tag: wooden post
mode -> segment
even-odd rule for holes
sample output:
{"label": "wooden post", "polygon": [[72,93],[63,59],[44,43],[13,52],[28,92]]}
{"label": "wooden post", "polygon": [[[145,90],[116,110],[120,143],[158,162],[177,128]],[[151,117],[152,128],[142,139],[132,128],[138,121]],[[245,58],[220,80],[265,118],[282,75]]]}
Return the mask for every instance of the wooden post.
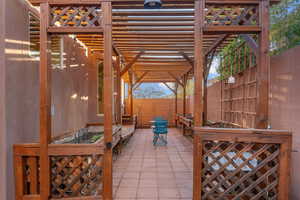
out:
{"label": "wooden post", "polygon": [[203,92],[202,94],[203,86],[203,51],[202,47],[203,41],[203,32],[204,16],[204,12],[205,4],[204,0],[195,0],[195,12],[194,33],[194,86],[194,126],[202,126],[203,122]]}
{"label": "wooden post", "polygon": [[269,0],[262,0],[260,3],[260,19],[261,31],[259,35],[259,56],[257,70],[257,93],[256,114],[256,119],[255,128],[267,128],[268,124],[268,117],[269,95],[269,90],[270,70],[270,66],[269,43],[269,10],[270,4]]}
{"label": "wooden post", "polygon": [[129,85],[128,90],[129,88],[129,94],[128,92],[129,97],[128,99],[130,103],[129,106],[129,110],[131,118],[133,117],[133,76],[131,71],[129,71]]}
{"label": "wooden post", "polygon": [[[186,75],[184,75],[183,82],[183,116],[186,117]],[[183,134],[184,136],[185,134],[185,128],[186,128],[185,124],[182,124]]]}
{"label": "wooden post", "polygon": [[178,108],[177,110],[178,106],[178,83],[175,83],[175,126],[176,128],[178,124],[177,120]]}
{"label": "wooden post", "polygon": [[113,81],[112,55],[112,9],[111,2],[102,2],[102,8],[104,16],[103,15],[104,37],[104,106],[104,139],[105,145],[104,156],[104,160],[103,191],[103,200],[111,200],[113,195],[112,194],[112,134],[113,111],[112,107],[113,103],[113,89],[112,85]]}
{"label": "wooden post", "polygon": [[122,91],[121,86],[121,73],[120,75],[121,71],[120,58],[121,57],[117,56],[116,65],[116,86],[117,84],[116,89],[117,87],[116,93],[117,91],[116,100],[116,114],[117,116],[116,115],[117,124],[121,124],[121,89]]}
{"label": "wooden post", "polygon": [[[208,110],[207,105],[207,93],[208,89],[207,88],[208,75],[207,73],[207,77],[205,72],[204,76],[203,97],[203,123],[206,123],[207,121]],[[207,63],[208,64],[207,60],[207,56],[205,56],[204,65],[206,68],[207,71],[208,69]],[[210,72],[206,72],[208,73]]]}
{"label": "wooden post", "polygon": [[51,139],[51,70],[50,63],[51,59],[50,52],[50,36],[47,31],[49,23],[49,7],[48,3],[41,3],[40,6],[41,13],[40,20],[40,80],[40,111],[39,115],[40,117],[40,194],[41,200],[46,200],[49,198],[50,188],[50,165],[48,151],[48,145]]}
{"label": "wooden post", "polygon": [[202,160],[202,153],[201,138],[199,134],[195,134],[194,136],[193,145],[193,200],[200,200],[201,198],[201,172],[202,166],[201,168]]}
{"label": "wooden post", "polygon": [[292,142],[292,137],[288,137],[290,138],[285,139],[281,145],[280,146],[280,155],[279,174],[279,183],[280,183],[278,188],[279,192],[278,199],[287,199],[285,200],[291,199],[290,189],[291,173],[291,162]]}

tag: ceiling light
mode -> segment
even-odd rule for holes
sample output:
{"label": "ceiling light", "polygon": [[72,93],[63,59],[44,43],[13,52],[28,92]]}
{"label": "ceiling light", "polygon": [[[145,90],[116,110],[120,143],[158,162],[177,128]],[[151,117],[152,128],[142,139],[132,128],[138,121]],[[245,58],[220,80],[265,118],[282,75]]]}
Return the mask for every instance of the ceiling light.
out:
{"label": "ceiling light", "polygon": [[144,3],[144,8],[149,9],[157,9],[161,8],[162,4],[161,0],[145,0]]}

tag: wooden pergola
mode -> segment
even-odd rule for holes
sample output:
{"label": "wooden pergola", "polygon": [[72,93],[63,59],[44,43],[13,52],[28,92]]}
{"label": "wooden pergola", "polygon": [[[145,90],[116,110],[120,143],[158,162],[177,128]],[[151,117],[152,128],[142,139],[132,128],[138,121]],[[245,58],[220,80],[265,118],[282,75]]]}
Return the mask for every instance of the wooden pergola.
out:
{"label": "wooden pergola", "polygon": [[[40,7],[40,24],[39,28],[40,48],[40,142],[37,146],[40,160],[40,194],[32,196],[27,196],[23,194],[22,186],[17,187],[17,199],[38,199],[45,200],[51,197],[50,175],[50,164],[52,157],[64,155],[68,152],[75,152],[79,155],[86,155],[90,150],[92,155],[96,148],[102,149],[103,159],[102,165],[103,169],[103,199],[108,200],[112,199],[112,125],[121,122],[120,112],[121,92],[121,77],[130,84],[130,93],[132,97],[132,89],[142,82],[174,82],[185,88],[187,78],[194,77],[194,127],[201,127],[203,123],[203,112],[204,108],[203,97],[203,83],[205,78],[208,55],[221,49],[240,34],[258,36],[258,44],[257,54],[259,59],[257,71],[258,83],[257,114],[256,128],[267,128],[268,118],[268,102],[270,57],[268,53],[269,43],[269,5],[278,1],[276,0],[163,0],[163,8],[158,10],[144,9],[142,0],[29,0],[34,5]],[[89,48],[90,52],[103,55],[104,64],[104,128],[105,142],[103,147],[83,145],[80,151],[73,145],[56,145],[50,144],[51,134],[51,73],[49,65],[50,61],[50,39],[57,34],[76,34],[77,39],[81,40]],[[117,73],[118,84],[117,109],[118,118],[115,122],[113,116],[113,72],[114,68]],[[194,200],[200,196],[199,191],[194,191]],[[116,56],[117,65],[113,66],[112,56]],[[97,199],[97,197],[82,197],[82,199]],[[71,200],[77,197],[71,195]]]}

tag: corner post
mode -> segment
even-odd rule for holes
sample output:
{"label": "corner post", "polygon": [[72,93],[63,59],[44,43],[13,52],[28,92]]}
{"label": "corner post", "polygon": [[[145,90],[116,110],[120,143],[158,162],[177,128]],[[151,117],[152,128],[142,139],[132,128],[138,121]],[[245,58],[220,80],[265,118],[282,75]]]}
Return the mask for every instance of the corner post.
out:
{"label": "corner post", "polygon": [[117,91],[116,100],[116,116],[117,114],[116,119],[118,124],[121,124],[121,90],[122,92],[121,85],[121,71],[120,56],[117,56],[116,63],[116,93]]}
{"label": "corner post", "polygon": [[269,26],[270,22],[269,17],[270,0],[262,0],[259,5],[259,10],[261,30],[259,34],[259,53],[257,71],[257,94],[256,113],[257,115],[255,124],[255,128],[259,128],[262,129],[267,128],[268,124],[268,115],[269,109],[268,111],[269,101],[269,92],[270,70],[270,66],[269,43]]}
{"label": "corner post", "polygon": [[113,195],[112,188],[112,149],[110,144],[112,143],[112,135],[113,113],[113,86],[112,88],[113,80],[112,55],[112,9],[111,2],[102,2],[102,8],[104,16],[103,17],[104,39],[104,106],[104,139],[105,145],[104,156],[104,160],[103,193],[103,200],[111,200]]}
{"label": "corner post", "polygon": [[[183,86],[182,84],[183,90],[183,116],[186,117],[186,75],[184,75],[183,80]],[[186,126],[183,122],[182,127],[183,131],[183,135],[185,135],[185,132]]]}
{"label": "corner post", "polygon": [[48,145],[51,140],[51,78],[51,67],[50,63],[51,59],[50,51],[50,45],[51,39],[47,29],[49,25],[49,16],[50,18],[49,9],[49,4],[46,2],[40,4],[41,15],[40,18],[40,70],[39,74],[40,76],[39,80],[40,84],[40,111],[39,115],[40,119],[40,172],[40,194],[41,200],[48,200],[50,193],[50,164],[48,150]]}
{"label": "corner post", "polygon": [[130,103],[129,106],[129,111],[131,119],[133,118],[133,77],[131,69],[129,72],[128,70],[129,78],[129,88],[128,86],[129,94],[128,92],[129,96],[128,94],[129,98],[128,99]]}
{"label": "corner post", "polygon": [[205,1],[203,0],[195,0],[195,12],[194,33],[194,60],[195,58],[194,65],[194,125],[195,127],[204,125],[203,124],[203,48],[202,50],[203,42],[203,33],[204,15]]}

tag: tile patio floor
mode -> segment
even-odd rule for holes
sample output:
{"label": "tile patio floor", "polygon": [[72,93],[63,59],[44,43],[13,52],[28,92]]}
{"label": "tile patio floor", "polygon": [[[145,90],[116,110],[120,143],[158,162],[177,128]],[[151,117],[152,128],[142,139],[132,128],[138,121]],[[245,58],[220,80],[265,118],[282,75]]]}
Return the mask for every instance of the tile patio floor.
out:
{"label": "tile patio floor", "polygon": [[114,163],[114,199],[119,200],[131,200],[135,199],[142,200],[147,199],[156,200],[187,199],[191,200],[192,198],[192,144],[187,138],[183,137],[177,129],[169,129],[168,140],[168,145],[165,147],[154,147],[152,144],[152,129],[138,129],[128,144],[124,149],[122,153]]}

